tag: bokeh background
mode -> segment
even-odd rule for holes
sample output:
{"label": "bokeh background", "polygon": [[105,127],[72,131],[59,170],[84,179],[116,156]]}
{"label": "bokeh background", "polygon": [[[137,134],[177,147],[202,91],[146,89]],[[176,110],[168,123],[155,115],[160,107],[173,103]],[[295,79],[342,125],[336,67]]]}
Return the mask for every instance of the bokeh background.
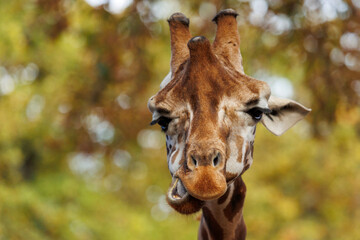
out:
{"label": "bokeh background", "polygon": [[182,216],[172,211],[166,203],[164,195],[171,181],[166,162],[165,139],[159,128],[149,126],[151,116],[146,107],[148,98],[158,91],[160,82],[169,70],[170,53],[169,34],[166,19],[174,12],[181,11],[189,17],[192,34],[214,39],[215,25],[211,20],[219,9],[232,8],[239,12],[238,20],[245,73],[268,82],[275,95],[294,99],[313,109],[308,118],[280,137],[276,137],[260,126],[257,132],[253,166],[243,176],[248,188],[244,211],[249,240],[300,240],[334,239],[351,240],[360,239],[360,0],[261,0],[193,1],[171,0],[13,0],[0,2],[0,239],[197,239],[198,215]]}

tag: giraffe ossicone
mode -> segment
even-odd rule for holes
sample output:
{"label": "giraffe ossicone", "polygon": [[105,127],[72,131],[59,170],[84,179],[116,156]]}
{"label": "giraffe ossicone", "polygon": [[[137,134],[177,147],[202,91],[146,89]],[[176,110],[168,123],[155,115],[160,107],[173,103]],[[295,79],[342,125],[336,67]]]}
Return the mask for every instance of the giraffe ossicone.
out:
{"label": "giraffe ossicone", "polygon": [[167,157],[168,166],[172,177],[172,182],[167,194],[167,200],[170,206],[182,214],[191,214],[202,209],[203,213],[199,231],[199,239],[245,239],[246,230],[242,215],[242,208],[246,190],[241,176],[252,164],[254,138],[257,124],[261,122],[270,132],[280,135],[308,114],[311,110],[292,100],[282,99],[272,96],[269,86],[264,82],[253,78],[244,74],[240,49],[240,38],[238,33],[236,19],[237,13],[230,8],[219,12],[213,20],[217,26],[216,36],[212,45],[205,37],[199,36],[192,38],[189,29],[189,20],[181,13],[175,13],[168,20],[170,29],[171,43],[171,57],[170,72],[160,85],[161,89],[158,93],[149,99],[148,106],[153,115],[152,124],[159,124],[166,135]]}

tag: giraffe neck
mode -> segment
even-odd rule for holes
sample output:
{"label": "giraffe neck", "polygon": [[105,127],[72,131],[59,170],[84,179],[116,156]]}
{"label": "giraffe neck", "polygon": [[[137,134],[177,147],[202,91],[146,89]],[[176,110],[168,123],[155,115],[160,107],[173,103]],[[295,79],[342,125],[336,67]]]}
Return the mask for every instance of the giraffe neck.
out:
{"label": "giraffe neck", "polygon": [[246,236],[246,227],[244,221],[242,212],[246,191],[246,187],[240,175],[229,187],[226,193],[220,198],[216,200],[206,202],[206,203],[202,210],[202,214],[198,237],[201,240],[213,239],[220,240],[218,239],[234,240],[232,239],[240,240],[244,240]]}

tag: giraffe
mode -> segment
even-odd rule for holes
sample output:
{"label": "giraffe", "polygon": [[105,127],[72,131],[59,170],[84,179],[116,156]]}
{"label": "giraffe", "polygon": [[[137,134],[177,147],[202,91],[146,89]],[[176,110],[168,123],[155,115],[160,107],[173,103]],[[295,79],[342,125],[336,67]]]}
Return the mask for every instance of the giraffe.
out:
{"label": "giraffe", "polygon": [[158,124],[166,136],[167,161],[172,180],[167,195],[167,203],[180,214],[190,214],[203,210],[197,239],[246,239],[246,229],[242,211],[247,188],[242,179],[242,174],[252,165],[254,140],[257,123],[261,123],[273,134],[280,135],[306,116],[311,110],[292,100],[279,98],[272,96],[269,86],[264,82],[245,75],[242,63],[242,57],[239,49],[240,41],[236,20],[237,14],[233,9],[226,9],[217,13],[213,20],[217,25],[215,41],[211,44],[204,36],[191,37],[189,30],[189,19],[181,13],[174,13],[168,20],[170,30],[171,50],[170,72],[161,83],[159,92],[148,100],[148,107],[152,114],[151,125]]}

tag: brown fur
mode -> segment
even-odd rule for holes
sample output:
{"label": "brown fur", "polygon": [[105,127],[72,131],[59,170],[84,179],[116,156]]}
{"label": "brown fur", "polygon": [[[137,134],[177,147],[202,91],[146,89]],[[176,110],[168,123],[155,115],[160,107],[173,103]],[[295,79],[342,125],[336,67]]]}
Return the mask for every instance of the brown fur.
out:
{"label": "brown fur", "polygon": [[[216,203],[206,204],[203,208],[203,213],[200,226],[199,233],[208,233],[205,238],[199,234],[199,239],[226,240],[244,240],[246,236],[246,228],[242,212],[246,191],[245,185],[239,176],[234,183],[234,187],[233,191],[228,190],[222,197],[218,199]],[[229,202],[224,209],[220,209],[219,206],[225,203],[227,201]],[[220,226],[221,231],[215,231],[215,229],[219,229]],[[223,219],[222,215],[224,215],[226,219]],[[211,221],[211,226],[207,224]],[[210,227],[214,230],[209,230]]]}
{"label": "brown fur", "polygon": [[171,68],[172,72],[176,72],[181,63],[188,57],[188,50],[186,49],[186,45],[188,41],[191,37],[191,35],[188,28],[189,26],[189,19],[188,19],[181,13],[174,13],[168,20],[170,28],[171,34],[171,49],[173,56],[172,54],[171,63]]}
{"label": "brown fur", "polygon": [[241,178],[240,176],[234,183],[235,190],[229,203],[224,210],[225,215],[230,222],[234,222],[234,217],[242,210],[245,198],[246,190],[245,184],[244,183]]}
{"label": "brown fur", "polygon": [[206,207],[203,207],[203,219],[206,225],[210,235],[209,239],[223,239],[224,235],[224,233],[223,229],[219,224],[212,214],[210,210]]}
{"label": "brown fur", "polygon": [[[207,232],[205,228],[200,228],[199,234],[199,238],[203,240],[209,240],[209,237]],[[202,225],[205,223],[201,223]]]}
{"label": "brown fur", "polygon": [[[183,143],[183,152],[174,153],[169,164],[176,165],[180,167],[172,174],[175,178],[179,178],[189,195],[178,200],[167,199],[169,204],[177,211],[184,214],[194,213],[202,208],[203,212],[199,234],[199,239],[244,239],[246,230],[242,215],[242,210],[245,194],[245,186],[239,176],[242,172],[234,173],[232,169],[227,169],[227,162],[230,157],[229,137],[236,143],[237,148],[242,149],[243,144],[247,144],[245,156],[240,150],[236,159],[238,163],[248,159],[252,154],[252,144],[239,135],[234,134],[232,124],[245,125],[256,125],[249,115],[246,121],[236,111],[247,108],[252,104],[256,104],[262,98],[269,98],[270,90],[266,83],[254,79],[244,74],[241,54],[239,49],[240,41],[237,29],[235,10],[223,10],[213,19],[218,27],[213,45],[204,37],[191,38],[189,30],[189,20],[181,13],[174,14],[168,20],[170,28],[171,40],[171,81],[164,86],[156,95],[150,98],[148,106],[151,112],[172,119],[167,132],[167,142],[174,136],[178,143]],[[216,222],[221,212],[230,223],[231,229],[224,229],[223,223]],[[176,150],[175,146],[167,146],[168,157]],[[231,197],[227,206],[219,211],[218,206],[223,204]],[[204,206],[205,202],[216,199],[213,205]],[[232,183],[234,190],[230,193],[229,187]],[[233,104],[228,105],[226,100]],[[218,161],[214,164],[216,157]]]}
{"label": "brown fur", "polygon": [[215,53],[219,56],[224,65],[230,66],[234,69],[239,72],[244,73],[242,65],[242,57],[239,48],[240,42],[240,38],[237,30],[237,26],[236,19],[237,13],[229,11],[227,15],[218,15],[212,20],[217,23],[217,28],[216,37],[213,45]]}

